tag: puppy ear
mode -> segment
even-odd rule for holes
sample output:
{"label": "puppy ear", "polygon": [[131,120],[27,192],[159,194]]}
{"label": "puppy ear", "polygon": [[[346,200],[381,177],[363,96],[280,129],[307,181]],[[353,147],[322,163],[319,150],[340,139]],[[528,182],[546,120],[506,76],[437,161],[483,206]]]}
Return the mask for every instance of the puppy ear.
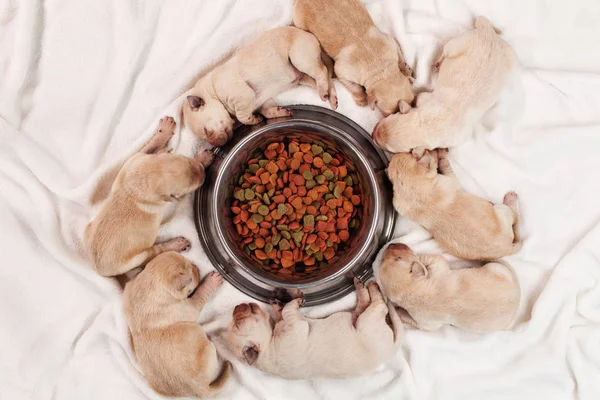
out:
{"label": "puppy ear", "polygon": [[422,263],[418,262],[414,262],[411,266],[411,275],[416,278],[427,278],[428,276],[428,271],[427,269]]}
{"label": "puppy ear", "polygon": [[189,275],[180,273],[174,277],[173,283],[175,290],[179,292],[186,288],[192,281],[192,279]]}
{"label": "puppy ear", "polygon": [[197,96],[189,95],[188,97],[187,95],[187,100],[191,107],[193,111],[197,111],[200,108],[205,105],[205,101],[201,98]]}
{"label": "puppy ear", "polygon": [[248,365],[252,365],[257,359],[260,351],[258,345],[251,343],[250,344],[250,345],[244,347],[242,351],[245,358],[248,364]]}
{"label": "puppy ear", "polygon": [[403,100],[400,100],[399,103],[399,110],[400,114],[406,114],[410,112],[411,111],[411,107],[410,104]]}

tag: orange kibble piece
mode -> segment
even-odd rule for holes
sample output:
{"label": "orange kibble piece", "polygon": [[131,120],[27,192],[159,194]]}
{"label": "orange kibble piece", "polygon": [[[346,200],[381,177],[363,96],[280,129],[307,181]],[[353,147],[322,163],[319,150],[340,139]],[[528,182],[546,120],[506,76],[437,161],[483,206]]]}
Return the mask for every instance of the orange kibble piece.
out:
{"label": "orange kibble piece", "polygon": [[261,227],[259,230],[259,235],[262,237],[267,237],[269,235],[270,231],[268,229],[264,228]]}
{"label": "orange kibble piece", "polygon": [[328,222],[325,231],[328,232],[335,232],[335,226],[334,222]]}
{"label": "orange kibble piece", "polygon": [[285,259],[293,260],[293,253],[290,251],[282,251],[282,258],[287,258]]}
{"label": "orange kibble piece", "polygon": [[331,248],[327,248],[324,252],[323,250],[323,255],[326,260],[329,260],[333,258],[335,254],[335,253],[334,249],[330,247]]}
{"label": "orange kibble piece", "polygon": [[267,150],[274,150],[278,149],[279,145],[279,143],[277,142],[272,142],[274,143],[270,143],[267,147]]}
{"label": "orange kibble piece", "polygon": [[308,206],[307,209],[307,213],[312,215],[316,215],[317,214],[317,210],[316,207],[312,206]]}
{"label": "orange kibble piece", "polygon": [[343,206],[344,210],[350,213],[354,210],[354,208],[353,204],[349,201],[348,202],[347,200],[343,202]]}
{"label": "orange kibble piece", "polygon": [[273,150],[267,150],[264,152],[264,156],[268,159],[270,160],[275,158],[277,156],[277,152]]}
{"label": "orange kibble piece", "polygon": [[300,149],[301,152],[306,153],[310,151],[311,151],[311,144],[307,143],[303,143],[299,145]]}
{"label": "orange kibble piece", "polygon": [[276,164],[280,170],[286,170],[287,168],[287,166],[285,160],[281,159],[279,159]]}
{"label": "orange kibble piece", "polygon": [[326,231],[325,230],[328,224],[323,221],[318,221],[316,224],[315,229],[318,232]]}
{"label": "orange kibble piece", "polygon": [[298,210],[299,209],[303,206],[303,202],[301,197],[296,197],[291,203],[294,208]]}
{"label": "orange kibble piece", "polygon": [[309,256],[308,258],[304,260],[304,264],[307,266],[314,265],[316,261],[314,257],[313,256]]}
{"label": "orange kibble piece", "polygon": [[273,202],[276,204],[284,203],[286,199],[284,195],[276,195],[278,196],[273,196],[271,200]]}
{"label": "orange kibble piece", "polygon": [[265,260],[267,259],[267,255],[262,250],[258,249],[256,249],[255,252],[255,256],[260,260]]}
{"label": "orange kibble piece", "polygon": [[304,186],[305,184],[305,180],[303,176],[301,175],[296,174],[292,174],[289,178],[291,182],[292,182],[297,186]]}
{"label": "orange kibble piece", "polygon": [[333,209],[337,208],[337,199],[329,199],[326,204],[328,208]]}
{"label": "orange kibble piece", "polygon": [[357,195],[352,195],[350,199],[352,204],[355,206],[357,206],[359,205],[361,201],[359,196]]}
{"label": "orange kibble piece", "polygon": [[342,230],[338,232],[338,235],[340,239],[342,242],[346,242],[349,238],[350,236],[348,231],[346,230]]}
{"label": "orange kibble piece", "polygon": [[299,173],[302,174],[306,171],[310,171],[311,169],[309,164],[302,164],[298,170]]}
{"label": "orange kibble piece", "polygon": [[[259,237],[255,239],[255,243],[257,247],[258,248],[260,249],[264,248],[265,244],[265,240],[261,237]],[[268,235],[268,232],[264,235],[264,236]]]}
{"label": "orange kibble piece", "polygon": [[301,187],[297,187],[297,192],[298,196],[305,197],[307,193],[307,190],[305,186],[299,186]]}
{"label": "orange kibble piece", "polygon": [[239,224],[241,220],[240,216],[238,215],[236,215],[233,219],[233,223],[235,224]]}
{"label": "orange kibble piece", "polygon": [[348,229],[348,219],[346,218],[338,218],[337,221],[337,229],[340,230],[344,230]]}
{"label": "orange kibble piece", "polygon": [[320,168],[324,166],[325,165],[323,159],[320,157],[314,157],[312,162],[313,164],[316,168]]}
{"label": "orange kibble piece", "polygon": [[294,152],[293,158],[298,160],[298,161],[302,162],[304,153],[300,151],[299,151],[295,153]]}
{"label": "orange kibble piece", "polygon": [[338,169],[339,173],[339,177],[341,178],[345,178],[347,175],[347,167],[344,165],[340,165]]}
{"label": "orange kibble piece", "polygon": [[297,222],[293,222],[288,225],[288,226],[290,230],[294,230],[300,228],[300,224]]}
{"label": "orange kibble piece", "polygon": [[344,193],[343,193],[345,197],[350,198],[352,196],[353,192],[353,191],[352,187],[347,187],[344,191]]}
{"label": "orange kibble piece", "polygon": [[282,192],[283,196],[286,196],[284,197],[289,198],[292,194],[292,190],[288,187],[289,188],[284,188]]}
{"label": "orange kibble piece", "polygon": [[231,207],[231,211],[235,214],[240,214],[241,210],[241,208],[237,207]]}
{"label": "orange kibble piece", "polygon": [[317,235],[315,234],[311,234],[307,236],[306,244],[310,244],[314,243],[317,239]]}
{"label": "orange kibble piece", "polygon": [[307,192],[307,197],[308,197],[313,200],[311,201],[316,201],[318,199],[319,195],[319,194],[316,190],[312,189]]}
{"label": "orange kibble piece", "polygon": [[309,153],[305,153],[303,157],[304,162],[311,164],[313,161],[313,156]]}
{"label": "orange kibble piece", "polygon": [[242,222],[247,222],[249,218],[250,215],[248,211],[244,210],[242,210],[239,215]]}
{"label": "orange kibble piece", "polygon": [[258,226],[256,222],[255,222],[251,219],[249,219],[246,223],[247,227],[251,230],[256,229]]}
{"label": "orange kibble piece", "polygon": [[281,260],[281,264],[283,268],[288,268],[294,265],[294,261],[292,259],[282,258]]}

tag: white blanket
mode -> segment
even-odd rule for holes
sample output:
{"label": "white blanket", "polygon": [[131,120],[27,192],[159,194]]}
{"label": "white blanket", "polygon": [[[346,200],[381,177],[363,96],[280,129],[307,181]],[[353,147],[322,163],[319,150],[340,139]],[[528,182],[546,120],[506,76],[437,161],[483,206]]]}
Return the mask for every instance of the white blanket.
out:
{"label": "white blanket", "polygon": [[[179,123],[182,94],[201,74],[262,31],[291,23],[291,2],[286,0],[111,0],[0,0],[0,373],[0,399],[133,399],[158,398],[137,372],[120,306],[120,292],[115,282],[95,274],[82,248],[82,233],[93,212],[91,198],[101,177],[108,176],[149,138],[161,115],[174,115],[179,125],[171,144],[179,154],[191,154],[202,145]],[[431,63],[443,40],[469,26],[474,15],[486,15],[516,50],[523,67],[494,114],[478,125],[473,140],[451,151],[451,161],[465,189],[498,203],[511,188],[520,194],[525,241],[522,251],[509,259],[521,280],[523,298],[519,322],[513,330],[479,337],[449,327],[434,333],[407,329],[402,355],[373,375],[351,380],[286,381],[265,375],[236,362],[235,371],[221,398],[248,399],[501,399],[597,399],[600,392],[600,161],[600,4],[594,0],[566,1],[383,0],[365,2],[379,28],[396,35],[416,72],[418,86],[431,85]],[[199,244],[192,219],[190,198],[173,210],[160,238],[184,235],[194,242],[187,256],[200,266],[203,275],[212,269]],[[199,318],[213,337],[228,323],[232,306],[247,298],[226,283]],[[341,111],[370,131],[379,116],[377,112],[355,106],[348,92],[337,83]],[[420,251],[436,251],[435,244],[423,230],[403,219],[396,234]],[[311,89],[299,88],[279,96],[280,102],[324,105]],[[353,306],[354,294],[335,303],[305,311],[313,317]]]}

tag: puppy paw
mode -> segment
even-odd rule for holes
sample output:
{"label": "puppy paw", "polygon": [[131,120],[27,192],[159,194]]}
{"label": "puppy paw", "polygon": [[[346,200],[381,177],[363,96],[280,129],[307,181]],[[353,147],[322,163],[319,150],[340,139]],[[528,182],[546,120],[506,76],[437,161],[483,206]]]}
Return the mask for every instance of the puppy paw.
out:
{"label": "puppy paw", "polygon": [[332,86],[330,90],[329,97],[329,103],[332,110],[336,110],[338,106],[338,102],[337,93],[334,87]]}
{"label": "puppy paw", "polygon": [[296,302],[299,308],[304,306],[305,304],[305,300],[304,296],[300,297],[299,297],[292,300],[291,302]]}
{"label": "puppy paw", "polygon": [[439,148],[438,150],[437,148],[438,155],[438,159],[447,159],[449,153],[448,148]]}
{"label": "puppy paw", "polygon": [[356,291],[358,291],[364,289],[364,284],[356,277],[354,277],[353,282],[354,280],[354,284]]}
{"label": "puppy paw", "polygon": [[175,121],[172,117],[168,116],[160,119],[158,128],[157,132],[161,134],[162,135],[169,136],[173,136],[174,134],[174,130],[176,125]]}
{"label": "puppy paw", "polygon": [[214,155],[213,151],[205,150],[196,155],[195,160],[199,162],[205,168],[206,168],[210,165],[211,165],[214,160]]}
{"label": "puppy paw", "polygon": [[167,242],[168,246],[168,250],[180,252],[189,250],[191,248],[191,244],[190,241],[183,237],[178,237],[176,238],[171,240]]}
{"label": "puppy paw", "polygon": [[516,206],[518,201],[518,197],[517,193],[513,191],[509,191],[509,192],[505,194],[503,202],[505,205],[512,206]]}
{"label": "puppy paw", "polygon": [[214,289],[215,289],[221,286],[223,282],[223,278],[222,277],[218,272],[214,271],[213,271],[206,275],[204,279],[204,283],[210,287]]}
{"label": "puppy paw", "polygon": [[364,107],[368,105],[367,95],[353,95],[353,98],[355,102],[358,106]]}

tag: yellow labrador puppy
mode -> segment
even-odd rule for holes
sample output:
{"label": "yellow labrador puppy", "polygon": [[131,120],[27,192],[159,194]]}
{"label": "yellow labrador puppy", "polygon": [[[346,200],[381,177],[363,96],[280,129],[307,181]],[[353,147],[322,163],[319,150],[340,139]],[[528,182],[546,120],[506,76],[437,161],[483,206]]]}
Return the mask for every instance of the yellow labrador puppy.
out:
{"label": "yellow labrador puppy", "polygon": [[407,245],[399,243],[389,245],[385,251],[378,275],[384,295],[400,308],[398,312],[403,322],[421,330],[435,330],[447,324],[475,332],[490,332],[510,328],[515,319],[520,300],[520,288],[518,280],[512,268],[503,261],[490,262],[480,267],[451,270],[448,261],[441,255],[431,254],[416,255]]}
{"label": "yellow labrador puppy", "polygon": [[191,246],[187,239],[180,237],[161,243],[155,243],[164,211],[168,204],[181,198],[201,186],[205,178],[205,168],[212,162],[213,156],[211,152],[202,152],[194,159],[172,154],[165,148],[167,143],[174,133],[175,122],[170,116],[161,119],[158,129],[153,138],[143,149],[128,160],[120,170],[112,187],[109,197],[96,217],[85,229],[84,238],[89,253],[94,263],[96,271],[103,276],[117,276],[143,265],[159,254],[166,251],[185,251]]}
{"label": "yellow labrador puppy", "polygon": [[254,113],[257,111],[267,118],[291,116],[291,110],[276,105],[273,99],[276,95],[299,85],[305,85],[316,89],[323,101],[328,101],[333,109],[337,109],[337,97],[332,80],[332,73],[323,63],[320,44],[312,34],[293,27],[280,27],[265,32],[235,54],[232,58],[222,65],[217,67],[199,80],[189,92],[182,109],[184,120],[194,134],[215,146],[222,146],[231,138],[234,120],[230,117],[234,116],[243,124],[252,125],[261,121],[262,117]]}
{"label": "yellow labrador puppy", "polygon": [[430,149],[451,147],[461,144],[472,135],[473,126],[497,101],[507,77],[516,64],[516,57],[512,49],[496,32],[486,17],[477,17],[474,28],[452,39],[444,46],[442,55],[436,65],[440,69],[434,92],[422,93],[417,97],[416,108],[411,109],[408,105],[400,105],[400,112],[381,120],[376,126],[373,132],[373,138],[380,147],[390,152],[406,152],[419,147]]}
{"label": "yellow labrador puppy", "polygon": [[[365,287],[355,278],[358,302],[354,312],[339,312],[322,319],[310,319],[303,316],[299,308],[303,303],[302,299],[295,299],[285,305],[282,310],[278,305],[272,305],[276,315],[274,326],[267,313],[254,303],[237,305],[233,312],[233,320],[228,328],[227,337],[228,346],[237,357],[265,372],[288,379],[304,379],[316,377],[342,378],[356,376],[372,372],[396,352],[400,345],[403,337],[403,329],[402,324],[392,305],[386,305],[377,284],[372,282]],[[386,317],[389,313],[392,327],[386,323]]]}
{"label": "yellow labrador puppy", "polygon": [[371,108],[378,107],[385,116],[397,112],[401,101],[408,106],[413,100],[411,69],[406,63],[399,46],[394,38],[379,31],[375,26],[368,12],[359,0],[295,0],[293,14],[294,25],[312,33],[318,38],[325,52],[336,61],[334,69],[337,78],[352,94],[357,105],[364,106],[368,104]]}
{"label": "yellow labrador puppy", "polygon": [[177,252],[166,252],[153,259],[125,288],[123,296],[123,307],[130,331],[133,349],[144,376],[153,389],[164,395],[182,397],[206,397],[215,395],[228,380],[231,370],[231,365],[227,360],[220,374],[215,346],[209,339],[197,321],[201,310],[222,283],[222,278],[218,273],[212,272],[200,283],[198,268]]}
{"label": "yellow labrador puppy", "polygon": [[409,217],[426,228],[443,248],[451,254],[461,258],[473,260],[493,260],[517,252],[522,245],[518,230],[519,219],[517,205],[518,198],[516,193],[510,192],[505,195],[503,204],[497,205],[462,190],[452,170],[448,157],[447,148],[436,151],[425,150],[421,155],[416,151],[409,153],[398,153],[393,156],[387,170],[388,176],[393,185],[393,205],[402,216]]}

